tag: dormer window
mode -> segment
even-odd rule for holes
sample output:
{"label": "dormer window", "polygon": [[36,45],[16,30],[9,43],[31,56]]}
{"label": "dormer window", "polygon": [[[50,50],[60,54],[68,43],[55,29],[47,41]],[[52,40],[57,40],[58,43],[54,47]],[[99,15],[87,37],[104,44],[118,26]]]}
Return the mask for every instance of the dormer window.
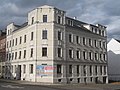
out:
{"label": "dormer window", "polygon": [[34,22],[34,17],[32,17],[32,21],[31,24],[35,23]]}
{"label": "dormer window", "polygon": [[68,19],[67,22],[68,25],[73,26],[73,21]]}

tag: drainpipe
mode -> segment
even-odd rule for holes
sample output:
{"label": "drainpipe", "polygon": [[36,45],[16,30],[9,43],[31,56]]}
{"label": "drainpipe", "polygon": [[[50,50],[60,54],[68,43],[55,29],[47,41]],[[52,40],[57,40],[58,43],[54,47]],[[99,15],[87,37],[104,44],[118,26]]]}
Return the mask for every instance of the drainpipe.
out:
{"label": "drainpipe", "polygon": [[[37,82],[37,68],[36,70],[37,64],[37,32],[38,26],[38,22],[37,20],[36,22],[36,63],[35,67],[36,65],[35,70],[35,82]],[[37,7],[37,12],[36,17],[38,21],[38,8]]]}

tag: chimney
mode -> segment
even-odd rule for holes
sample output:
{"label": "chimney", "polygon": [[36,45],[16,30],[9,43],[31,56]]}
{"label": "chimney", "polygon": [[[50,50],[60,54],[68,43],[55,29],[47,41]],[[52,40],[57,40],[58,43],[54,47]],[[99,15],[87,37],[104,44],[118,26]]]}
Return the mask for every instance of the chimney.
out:
{"label": "chimney", "polygon": [[74,19],[77,20],[77,17],[75,15]]}

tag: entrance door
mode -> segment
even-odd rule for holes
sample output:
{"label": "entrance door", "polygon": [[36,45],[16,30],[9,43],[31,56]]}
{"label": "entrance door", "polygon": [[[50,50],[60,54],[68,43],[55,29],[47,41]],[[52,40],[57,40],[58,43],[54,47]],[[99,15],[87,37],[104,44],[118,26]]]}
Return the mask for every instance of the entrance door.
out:
{"label": "entrance door", "polygon": [[16,80],[17,78],[17,80],[21,80],[21,65],[18,65],[17,72]]}
{"label": "entrance door", "polygon": [[106,77],[103,77],[103,83],[106,83]]}
{"label": "entrance door", "polygon": [[78,83],[80,83],[80,78],[76,79],[78,80]]}

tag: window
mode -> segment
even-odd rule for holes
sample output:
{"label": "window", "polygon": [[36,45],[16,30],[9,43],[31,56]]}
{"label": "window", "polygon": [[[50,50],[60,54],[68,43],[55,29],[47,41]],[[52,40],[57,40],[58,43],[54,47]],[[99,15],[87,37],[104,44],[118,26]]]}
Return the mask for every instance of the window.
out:
{"label": "window", "polygon": [[8,31],[8,36],[9,34],[9,29]]}
{"label": "window", "polygon": [[31,52],[30,57],[33,57],[33,48],[31,48]]}
{"label": "window", "polygon": [[87,51],[83,51],[83,59],[87,59]]}
{"label": "window", "polygon": [[17,39],[16,37],[16,41],[15,45],[17,45]]}
{"label": "window", "polygon": [[9,60],[11,60],[11,53],[9,53]]}
{"label": "window", "polygon": [[14,53],[12,53],[12,61],[14,58]]}
{"label": "window", "polygon": [[21,59],[21,51],[19,51],[19,59]]}
{"label": "window", "polygon": [[76,52],[77,59],[80,59],[80,51],[78,49]]}
{"label": "window", "polygon": [[92,41],[93,40],[89,39],[89,46],[92,46]]}
{"label": "window", "polygon": [[47,47],[43,47],[42,50],[42,54],[43,58],[45,56],[47,56]]}
{"label": "window", "polygon": [[76,36],[76,43],[79,44],[80,43],[79,36]]}
{"label": "window", "polygon": [[73,50],[71,49],[69,49],[69,58],[73,58]]}
{"label": "window", "polygon": [[15,52],[15,59],[17,59],[17,52]]}
{"label": "window", "polygon": [[102,75],[102,66],[100,66],[100,75]]}
{"label": "window", "polygon": [[79,65],[77,65],[77,73],[78,75],[80,71],[79,70]]}
{"label": "window", "polygon": [[69,74],[72,74],[72,65],[69,65]]}
{"label": "window", "polygon": [[26,65],[23,65],[23,73],[26,73]]}
{"label": "window", "polygon": [[67,22],[68,25],[73,26],[73,21],[68,19]]}
{"label": "window", "polygon": [[31,32],[31,40],[33,40],[33,32]]}
{"label": "window", "polygon": [[90,73],[90,77],[92,74],[92,66],[90,64],[89,68],[90,72],[89,70]]}
{"label": "window", "polygon": [[47,30],[43,30],[42,33],[42,39],[47,39]]}
{"label": "window", "polygon": [[30,74],[33,74],[33,64],[30,64]]}
{"label": "window", "polygon": [[58,57],[62,57],[62,48],[58,48]]}
{"label": "window", "polygon": [[22,58],[26,58],[26,50],[24,50],[24,57]]}
{"label": "window", "polygon": [[87,38],[83,37],[83,45],[86,45],[86,39]]}
{"label": "window", "polygon": [[34,17],[32,17],[32,21],[31,24],[35,23],[34,22]]}
{"label": "window", "polygon": [[87,72],[86,73],[87,67],[86,65],[83,65],[83,75],[86,76]]}
{"label": "window", "polygon": [[97,35],[97,28],[95,28],[95,32]]}
{"label": "window", "polygon": [[11,39],[10,41],[10,48],[11,46]]}
{"label": "window", "polygon": [[69,34],[69,42],[73,42],[73,35],[71,34]]}
{"label": "window", "polygon": [[26,43],[26,35],[24,35],[24,43]]}
{"label": "window", "polygon": [[104,67],[104,75],[106,75],[106,74],[107,70],[106,72],[107,67],[105,65]]}
{"label": "window", "polygon": [[99,30],[99,35],[101,35],[101,30]]}
{"label": "window", "polygon": [[97,66],[95,66],[95,73],[97,76]]}
{"label": "window", "polygon": [[106,54],[103,54],[103,60],[106,60]]}
{"label": "window", "polygon": [[104,31],[102,31],[102,36],[105,36]]}
{"label": "window", "polygon": [[102,46],[102,42],[100,40],[99,43],[100,49]]}
{"label": "window", "polygon": [[57,64],[57,74],[61,74],[61,64]]}
{"label": "window", "polygon": [[94,40],[94,44],[96,48],[97,46],[97,40]]}
{"label": "window", "polygon": [[12,45],[13,47],[14,45],[14,40],[13,38]]}
{"label": "window", "polygon": [[91,52],[89,52],[89,59],[92,60],[93,58],[93,53]]}
{"label": "window", "polygon": [[58,16],[58,24],[61,24],[61,18],[62,17]]}
{"label": "window", "polygon": [[60,31],[58,31],[58,40],[62,40],[62,32]]}
{"label": "window", "polygon": [[47,15],[43,15],[43,22],[47,22]]}
{"label": "window", "polygon": [[7,55],[7,60],[9,56],[7,53],[6,57]]}
{"label": "window", "polygon": [[22,41],[22,37],[20,37],[20,45]]}
{"label": "window", "polygon": [[98,53],[95,53],[95,60],[98,60]]}

